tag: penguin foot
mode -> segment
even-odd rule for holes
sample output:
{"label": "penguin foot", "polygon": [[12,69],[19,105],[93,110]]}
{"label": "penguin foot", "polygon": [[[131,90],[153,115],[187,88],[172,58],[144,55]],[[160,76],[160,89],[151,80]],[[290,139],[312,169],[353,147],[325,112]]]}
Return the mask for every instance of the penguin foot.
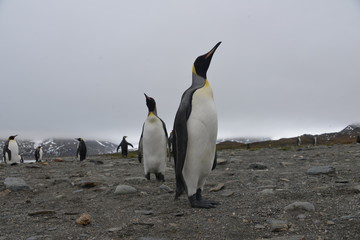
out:
{"label": "penguin foot", "polygon": [[146,173],[148,174],[145,174],[145,178],[148,180],[150,180],[150,173]]}
{"label": "penguin foot", "polygon": [[163,174],[161,173],[155,173],[156,177],[157,180],[163,182],[165,182],[165,178]]}
{"label": "penguin foot", "polygon": [[212,204],[211,201],[202,199],[200,200],[199,201],[196,197],[196,194],[195,194],[191,196],[190,195],[189,200],[190,204],[192,208],[204,208],[208,209],[211,208],[215,208],[216,206],[216,204]]}
{"label": "penguin foot", "polygon": [[206,200],[202,198],[202,190],[200,189],[198,189],[195,195],[196,195],[196,199],[199,201],[203,201],[213,205],[219,205],[220,203],[216,201],[210,200]]}

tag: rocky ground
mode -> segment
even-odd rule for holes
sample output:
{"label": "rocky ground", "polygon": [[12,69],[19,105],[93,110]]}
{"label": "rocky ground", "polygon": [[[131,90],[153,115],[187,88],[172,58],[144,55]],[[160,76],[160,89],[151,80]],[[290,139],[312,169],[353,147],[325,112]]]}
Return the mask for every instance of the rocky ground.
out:
{"label": "rocky ground", "polygon": [[268,239],[276,240],[287,239],[293,240],[308,239],[320,240],[327,239],[360,239],[360,144],[307,147],[300,149],[291,149],[225,150],[218,152],[219,164],[209,177],[203,197],[221,202],[216,209],[191,209],[185,195],[175,202],[173,192],[175,185],[173,163],[169,163],[164,184],[157,182],[154,177],[149,182],[143,178],[143,168],[136,158],[123,159],[111,156],[93,156],[82,162],[69,158],[55,160],[51,159],[44,163],[23,164],[15,166],[0,165],[0,240],[10,239],[39,240],[70,239],[141,239],[145,240],[176,239]]}

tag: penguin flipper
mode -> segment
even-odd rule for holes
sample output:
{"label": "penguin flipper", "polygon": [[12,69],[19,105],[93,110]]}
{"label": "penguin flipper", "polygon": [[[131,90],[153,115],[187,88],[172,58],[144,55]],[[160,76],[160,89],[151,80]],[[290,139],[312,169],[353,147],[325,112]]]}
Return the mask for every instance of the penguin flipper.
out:
{"label": "penguin flipper", "polygon": [[186,185],[182,173],[185,161],[186,154],[187,150],[188,134],[187,127],[187,121],[190,115],[191,111],[191,105],[192,95],[194,91],[190,92],[189,89],[184,93],[178,110],[175,119],[173,131],[173,153],[175,166],[176,182],[176,189],[175,200],[186,190]]}
{"label": "penguin flipper", "polygon": [[217,151],[215,151],[215,153],[213,165],[211,170],[214,170],[216,168],[217,164]]}
{"label": "penguin flipper", "polygon": [[141,136],[139,141],[138,152],[138,158],[140,164],[142,162],[143,152],[143,146],[142,142],[143,138],[144,124],[143,124]]}
{"label": "penguin flipper", "polygon": [[11,151],[8,147],[9,145],[9,141],[8,139],[5,143],[3,150],[4,158],[5,160],[6,158],[5,153],[9,154],[8,155],[8,159],[10,162],[12,158]]}
{"label": "penguin flipper", "polygon": [[166,142],[167,143],[166,146],[167,154],[169,157],[169,162],[171,161],[170,146],[169,138],[168,135],[165,122],[160,118],[159,118],[162,123],[163,127],[163,130],[165,134]]}

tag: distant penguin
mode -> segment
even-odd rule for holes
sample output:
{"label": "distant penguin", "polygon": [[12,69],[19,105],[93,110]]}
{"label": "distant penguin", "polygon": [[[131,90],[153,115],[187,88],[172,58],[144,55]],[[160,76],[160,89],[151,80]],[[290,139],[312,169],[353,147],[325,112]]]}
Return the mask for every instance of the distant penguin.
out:
{"label": "distant penguin", "polygon": [[77,138],[75,139],[79,141],[79,142],[76,155],[76,157],[77,159],[80,154],[80,161],[85,160],[87,155],[87,148],[85,142],[82,138]]}
{"label": "distant penguin", "polygon": [[165,174],[166,162],[168,151],[168,136],[165,123],[159,118],[157,114],[156,103],[154,99],[150,97],[145,94],[146,102],[148,109],[148,115],[143,125],[142,132],[139,143],[139,162],[141,163],[143,159],[145,176],[150,181],[150,173],[154,173],[158,181],[165,181]]}
{"label": "distant penguin", "polygon": [[301,137],[298,137],[296,143],[297,146],[300,146],[301,144]]}
{"label": "distant penguin", "polygon": [[43,150],[41,146],[38,146],[35,151],[35,158],[36,162],[41,162],[42,160],[43,154]]}
{"label": "distant penguin", "polygon": [[313,136],[313,146],[316,146],[317,144],[317,136],[315,136],[317,135]]}
{"label": "distant penguin", "polygon": [[202,194],[205,183],[207,177],[216,165],[216,145],[218,124],[217,115],[212,89],[207,79],[206,74],[215,51],[222,42],[219,42],[207,53],[197,58],[194,63],[192,71],[192,85],[183,93],[180,104],[175,118],[173,131],[173,153],[175,162],[176,184],[176,191],[175,200],[186,190],[191,207],[200,208],[213,208],[218,202],[203,199]]}
{"label": "distant penguin", "polygon": [[10,164],[22,163],[23,161],[23,159],[21,155],[19,155],[19,147],[17,142],[14,138],[18,135],[13,135],[15,136],[10,136],[6,142],[5,143],[3,150],[3,158],[5,163]]}
{"label": "distant penguin", "polygon": [[127,157],[128,153],[128,146],[131,146],[133,149],[133,145],[130,143],[126,141],[127,136],[123,136],[123,138],[121,142],[117,148],[117,153],[119,149],[121,146],[121,152],[123,157]]}

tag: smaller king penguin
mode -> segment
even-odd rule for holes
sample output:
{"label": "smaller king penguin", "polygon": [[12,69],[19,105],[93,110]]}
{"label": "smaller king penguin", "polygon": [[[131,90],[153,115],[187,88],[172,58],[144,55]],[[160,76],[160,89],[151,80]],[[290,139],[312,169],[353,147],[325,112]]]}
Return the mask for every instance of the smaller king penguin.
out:
{"label": "smaller king penguin", "polygon": [[143,159],[145,176],[150,181],[150,173],[154,173],[158,181],[165,181],[165,174],[166,162],[168,151],[168,136],[165,123],[159,118],[157,114],[156,103],[154,99],[144,94],[146,99],[146,104],[148,108],[148,115],[143,125],[142,132],[139,143],[139,154],[138,158],[140,163],[141,163]]}
{"label": "smaller king penguin", "polygon": [[5,163],[11,164],[15,164],[23,162],[22,156],[20,155],[19,154],[19,147],[17,142],[14,138],[18,135],[13,135],[12,137],[11,135],[5,143],[3,150],[3,158]]}
{"label": "smaller king penguin", "polygon": [[35,151],[35,158],[36,162],[41,162],[42,160],[43,155],[43,151],[42,146],[38,146]]}
{"label": "smaller king penguin", "polygon": [[133,145],[130,143],[126,141],[127,136],[123,136],[123,138],[121,142],[117,148],[117,153],[119,149],[121,146],[121,152],[123,157],[127,157],[128,153],[128,146],[131,146],[133,149]]}
{"label": "smaller king penguin", "polygon": [[216,166],[216,144],[218,124],[217,119],[217,113],[214,101],[212,89],[206,75],[208,69],[213,55],[216,50],[221,43],[220,41],[207,53],[198,57],[193,64],[192,75],[192,85],[183,93],[178,111],[177,111],[174,123],[172,144],[175,163],[176,185],[176,191],[175,200],[186,190],[191,207],[198,208],[214,208],[218,203],[214,201],[202,199],[202,194],[206,179],[210,173]]}
{"label": "smaller king penguin", "polygon": [[76,155],[76,157],[77,159],[80,154],[80,161],[82,161],[86,159],[87,153],[87,148],[85,142],[82,138],[77,138],[75,139],[79,141],[79,142]]}

